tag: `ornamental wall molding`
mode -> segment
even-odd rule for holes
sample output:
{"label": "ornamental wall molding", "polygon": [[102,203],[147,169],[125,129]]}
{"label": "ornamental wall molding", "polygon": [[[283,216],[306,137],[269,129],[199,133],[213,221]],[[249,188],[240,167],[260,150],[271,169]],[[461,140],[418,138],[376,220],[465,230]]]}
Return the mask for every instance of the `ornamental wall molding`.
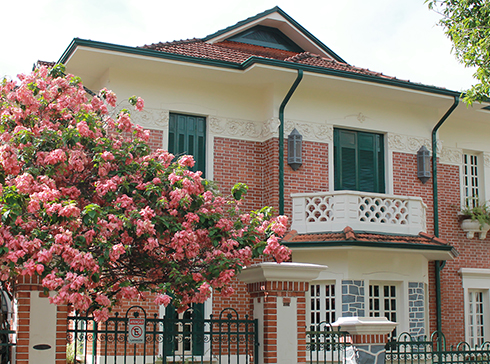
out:
{"label": "ornamental wall molding", "polygon": [[[280,122],[276,116],[264,121],[255,121],[232,118],[226,118],[211,116],[207,119],[210,133],[216,136],[258,141],[262,142],[272,138],[277,138]],[[295,127],[306,141],[317,141],[325,143],[332,143],[334,126],[326,123],[322,124],[295,120],[285,120],[285,139]],[[131,116],[133,122],[145,128],[157,130],[168,130],[170,112],[166,109],[145,108],[142,112],[133,111]],[[430,139],[394,133],[387,133],[389,151],[416,154],[423,144],[431,151],[432,147]],[[438,140],[438,154],[441,163],[462,165],[462,149],[443,147],[443,142]],[[490,167],[490,153],[483,153],[485,167]],[[361,115],[365,121],[365,118],[361,113],[355,117]]]}
{"label": "ornamental wall molding", "polygon": [[304,140],[311,141],[318,141],[322,142],[327,143],[333,142],[333,125],[327,124],[323,124],[309,123],[301,121],[286,120],[285,125],[285,136],[290,134],[295,127],[302,136]]}
{"label": "ornamental wall molding", "polygon": [[266,140],[277,135],[279,124],[279,120],[276,118],[271,118],[265,122],[261,122],[231,118],[223,118],[212,116],[208,120],[209,130],[214,136],[223,137],[228,137],[248,140],[261,141]]}
{"label": "ornamental wall molding", "polygon": [[131,112],[131,120],[135,123],[145,128],[157,130],[167,130],[169,123],[169,110],[159,109],[145,108],[142,112],[134,111]]}
{"label": "ornamental wall molding", "polygon": [[[419,149],[423,145],[430,151],[432,151],[432,143],[430,138],[423,138],[419,137],[400,134],[388,133],[388,146],[391,151],[407,153],[412,154],[416,154]],[[442,147],[442,141],[439,140],[437,143],[437,148],[439,154]]]}
{"label": "ornamental wall molding", "polygon": [[[209,131],[215,136],[222,137],[228,137],[241,139],[258,141],[262,142],[272,138],[277,138],[279,129],[280,122],[278,118],[274,117],[262,122],[238,119],[234,118],[222,118],[214,116],[208,118]],[[329,142],[333,141],[333,125],[311,123],[302,121],[286,120],[284,133],[285,139],[295,127],[303,137],[303,140],[310,141],[314,141]]]}
{"label": "ornamental wall molding", "polygon": [[444,147],[440,155],[440,162],[444,164],[461,165],[462,165],[463,157],[463,153],[461,149],[454,148]]}
{"label": "ornamental wall molding", "polygon": [[484,166],[488,168],[490,168],[490,153],[486,153],[484,152],[483,154]]}
{"label": "ornamental wall molding", "polygon": [[[411,154],[416,154],[419,149],[423,145],[430,151],[432,152],[432,139],[392,133],[388,133],[388,147],[390,151]],[[437,151],[440,163],[447,164],[458,165],[462,165],[462,150],[457,148],[452,148],[443,146],[443,142],[439,139],[437,142]]]}

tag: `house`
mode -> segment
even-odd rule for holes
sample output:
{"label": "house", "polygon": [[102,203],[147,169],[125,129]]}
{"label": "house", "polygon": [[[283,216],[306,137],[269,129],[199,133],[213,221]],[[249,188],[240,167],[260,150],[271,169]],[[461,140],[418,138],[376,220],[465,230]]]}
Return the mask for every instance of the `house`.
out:
{"label": "house", "polygon": [[[122,100],[134,94],[144,97],[146,109],[132,119],[151,132],[151,147],[167,148],[174,154],[186,153],[194,155],[206,178],[216,181],[222,191],[229,191],[235,182],[244,182],[250,187],[244,207],[252,210],[267,204],[290,217],[291,230],[282,242],[292,249],[293,272],[282,271],[275,276],[293,283],[303,279],[300,285],[269,286],[276,291],[277,315],[287,315],[287,307],[296,306],[298,333],[287,332],[284,321],[261,331],[259,341],[272,350],[260,358],[265,362],[287,362],[281,355],[289,344],[283,337],[304,339],[306,328],[343,317],[385,317],[398,324],[395,334],[406,332],[419,339],[440,328],[450,344],[465,340],[473,346],[490,339],[490,242],[479,226],[471,230],[461,228],[461,207],[477,198],[482,202],[490,198],[489,106],[480,103],[467,108],[459,99],[459,92],[407,81],[350,65],[279,8],[275,7],[203,38],[131,47],[75,38],[59,60],[69,72],[82,78],[86,87],[95,90],[106,87],[115,91]],[[275,275],[272,265],[263,265],[257,272],[245,273],[246,284],[237,280],[235,295],[226,301],[217,295],[203,306],[202,317],[220,313],[223,308],[232,307],[241,315],[264,315],[267,308],[259,293],[267,288],[253,286]],[[438,163],[434,169],[427,157],[427,149]],[[294,358],[305,362],[306,356]]]}

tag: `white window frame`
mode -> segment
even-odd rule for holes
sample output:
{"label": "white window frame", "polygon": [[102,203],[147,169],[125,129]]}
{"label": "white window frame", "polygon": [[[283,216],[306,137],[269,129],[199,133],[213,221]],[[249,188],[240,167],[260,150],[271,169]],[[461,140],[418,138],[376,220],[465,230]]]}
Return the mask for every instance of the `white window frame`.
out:
{"label": "white window frame", "polygon": [[464,207],[468,206],[473,207],[486,201],[486,197],[484,191],[484,166],[483,161],[484,157],[482,153],[471,151],[463,151],[462,155],[461,176],[461,188],[462,206]]}
{"label": "white window frame", "polygon": [[490,340],[490,269],[466,268],[462,268],[458,271],[462,278],[464,297],[465,339],[473,348],[475,343],[474,333],[471,335],[471,315],[474,319],[475,312],[470,308],[470,293],[481,292],[483,301],[483,337],[480,339],[484,341]]}
{"label": "white window frame", "polygon": [[[393,321],[391,313],[387,320],[401,323],[404,311],[401,306],[403,297],[403,291],[404,285],[399,282],[393,281],[377,281],[373,280],[368,282],[366,288],[366,314],[370,317],[386,317],[386,311],[393,313],[392,304],[393,299],[395,303],[395,308],[394,310],[396,319]],[[374,308],[372,308],[372,303],[374,306],[374,286],[379,286],[379,305],[378,307],[379,315],[375,316]],[[399,329],[395,328],[392,333],[396,335],[401,332]],[[391,287],[395,287],[395,295],[393,298]],[[386,300],[388,300],[389,307],[387,311],[385,308]],[[389,287],[387,296],[385,296],[385,287]],[[373,298],[371,294],[371,287],[373,287]]]}
{"label": "white window frame", "polygon": [[469,308],[468,313],[468,325],[469,333],[468,342],[473,349],[476,346],[481,346],[485,341],[485,335],[486,331],[485,322],[485,317],[488,316],[488,313],[485,306],[488,299],[486,299],[488,296],[488,290],[475,290],[471,289],[473,290],[468,290],[468,304]]}
{"label": "white window frame", "polygon": [[[335,318],[329,323],[333,323],[339,317],[339,313],[341,309],[341,297],[339,298],[339,286],[336,281],[314,281],[310,283],[310,288],[308,292],[308,314],[307,316],[308,328],[315,324],[318,324],[322,322],[328,321],[326,313],[328,312],[330,316]],[[326,297],[326,286],[330,286],[329,290],[331,293],[331,286],[334,286],[334,293]],[[312,303],[315,307],[314,310],[318,315],[312,323]],[[312,291],[315,290],[315,294],[312,298]],[[327,308],[327,299],[329,302],[329,308]],[[334,307],[332,310],[332,300],[334,303]],[[319,292],[317,292],[317,287],[319,287]],[[322,330],[324,329],[322,325]]]}

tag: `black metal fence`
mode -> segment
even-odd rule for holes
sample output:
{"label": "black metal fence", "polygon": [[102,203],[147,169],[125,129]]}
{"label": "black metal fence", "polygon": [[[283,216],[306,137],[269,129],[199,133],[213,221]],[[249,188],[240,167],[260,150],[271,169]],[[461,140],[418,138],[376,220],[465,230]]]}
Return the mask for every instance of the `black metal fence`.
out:
{"label": "black metal fence", "polygon": [[132,364],[196,363],[237,364],[258,364],[258,321],[248,318],[240,319],[236,311],[230,308],[223,310],[216,319],[213,315],[208,319],[194,318],[191,311],[176,317],[159,318],[157,313],[147,317],[145,310],[139,306],[133,306],[127,310],[125,314],[116,314],[103,323],[97,323],[92,316],[68,316],[67,340],[69,344],[67,352],[68,363],[103,364]]}
{"label": "black metal fence", "polygon": [[385,364],[418,364],[433,363],[458,364],[468,363],[481,364],[490,363],[490,342],[485,342],[480,345],[472,347],[466,342],[462,342],[456,345],[446,345],[445,337],[442,333],[434,332],[429,338],[425,337],[413,338],[409,333],[403,333],[399,335],[397,339],[394,339],[386,344],[386,351]]}
{"label": "black metal fence", "polygon": [[306,332],[306,347],[309,357],[309,362],[318,364],[323,363],[353,363],[357,362],[357,350],[352,344],[351,338],[348,332],[338,331],[329,324],[325,322],[323,322],[310,328],[311,330]]}

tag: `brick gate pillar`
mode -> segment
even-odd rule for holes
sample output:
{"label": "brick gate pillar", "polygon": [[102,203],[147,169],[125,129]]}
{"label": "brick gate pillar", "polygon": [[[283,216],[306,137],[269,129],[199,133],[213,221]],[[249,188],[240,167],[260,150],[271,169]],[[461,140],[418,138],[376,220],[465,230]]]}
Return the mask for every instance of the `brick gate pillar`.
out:
{"label": "brick gate pillar", "polygon": [[240,280],[246,283],[253,302],[254,318],[258,319],[259,325],[259,363],[268,363],[294,364],[306,362],[306,293],[309,289],[309,282],[317,278],[321,271],[325,270],[327,267],[323,265],[300,263],[279,263],[265,262],[244,269],[239,276]]}
{"label": "brick gate pillar", "polygon": [[36,277],[20,276],[17,282],[15,290],[15,296],[17,303],[14,309],[17,317],[16,330],[17,344],[13,351],[14,357],[12,361],[18,364],[39,363],[45,363],[66,364],[66,340],[67,318],[68,310],[66,306],[57,306],[49,303],[49,297],[43,293],[43,288]]}

